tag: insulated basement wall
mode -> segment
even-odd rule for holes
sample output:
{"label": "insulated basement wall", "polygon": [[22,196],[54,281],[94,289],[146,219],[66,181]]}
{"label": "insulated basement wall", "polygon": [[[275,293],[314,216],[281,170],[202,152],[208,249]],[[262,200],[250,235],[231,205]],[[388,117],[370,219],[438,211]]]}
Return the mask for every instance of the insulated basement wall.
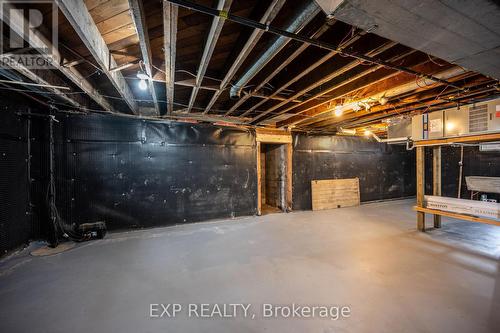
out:
{"label": "insulated basement wall", "polygon": [[[465,179],[466,176],[479,176],[500,177],[500,151],[481,152],[477,146],[464,147],[463,170],[463,175],[461,191],[461,198],[470,199],[470,191],[467,190]],[[442,166],[442,195],[449,197],[457,197],[458,193],[459,173],[459,164],[461,152],[461,147],[442,146],[442,156],[441,160]],[[432,146],[426,149],[426,194],[432,194]],[[489,198],[500,200],[500,194],[488,194]]]}
{"label": "insulated basement wall", "polygon": [[334,136],[320,135],[309,136],[302,134],[295,134],[293,138],[293,210],[305,210],[312,209],[311,194],[311,180],[347,178],[359,177],[361,201],[370,201],[405,197],[415,195],[415,153],[400,145],[388,145],[361,137]]}
{"label": "insulated basement wall", "polygon": [[[61,216],[68,225],[99,221],[105,221],[109,229],[120,229],[159,226],[255,214],[257,197],[256,164],[256,146],[253,132],[234,128],[161,121],[144,120],[121,116],[92,114],[86,115],[74,115],[58,114],[55,126],[57,190],[56,203]],[[47,136],[48,125],[42,135]]]}
{"label": "insulated basement wall", "polygon": [[31,237],[33,232],[32,227],[30,205],[30,195],[28,159],[29,154],[28,137],[28,121],[3,107],[0,111],[0,256],[8,251],[16,248],[28,242]]}

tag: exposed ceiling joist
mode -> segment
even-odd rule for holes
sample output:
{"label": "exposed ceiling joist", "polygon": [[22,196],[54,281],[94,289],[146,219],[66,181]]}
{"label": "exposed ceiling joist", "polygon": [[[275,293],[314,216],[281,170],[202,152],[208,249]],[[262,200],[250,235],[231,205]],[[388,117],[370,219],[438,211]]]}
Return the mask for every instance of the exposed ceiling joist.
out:
{"label": "exposed ceiling joist", "polygon": [[93,56],[95,60],[123,99],[123,100],[135,114],[138,114],[138,107],[131,90],[128,85],[121,72],[117,71],[111,72],[110,69],[118,67],[106,44],[88,10],[84,2],[79,0],[56,0],[57,4],[80,38]]}
{"label": "exposed ceiling joist", "polygon": [[30,69],[19,63],[12,69],[26,77],[30,80],[42,86],[45,86],[45,89],[67,102],[72,106],[76,108],[81,109],[85,108],[81,101],[77,101],[75,95],[66,95],[64,91],[54,86],[61,85],[66,85],[66,83],[60,81],[60,79],[54,72],[47,70],[38,70]]}
{"label": "exposed ceiling joist", "polygon": [[0,18],[3,22],[8,22],[10,29],[26,41],[33,49],[40,50],[50,50],[46,55],[52,58],[52,65],[87,94],[93,100],[107,111],[114,111],[112,106],[93,86],[81,73],[74,68],[62,66],[61,55],[55,46],[47,39],[36,30],[29,31],[24,28],[29,26],[29,22],[24,17],[21,12],[15,10],[11,3],[2,3],[3,11],[1,11],[5,17],[9,12],[11,18],[3,17]]}
{"label": "exposed ceiling joist", "polygon": [[[282,85],[275,91],[270,96],[274,96],[280,93],[287,88],[293,84],[297,82],[309,74],[314,70],[335,56],[339,52],[331,51],[309,66],[296,75],[295,75],[288,81]],[[362,35],[364,35],[364,32],[360,32],[362,33],[356,34],[340,45],[343,48],[348,47],[361,38]],[[246,116],[259,107],[267,101],[261,101],[255,105],[244,112],[241,116]],[[262,117],[259,113],[259,116],[253,118],[252,121],[257,120],[266,115],[275,109],[271,108],[262,113]],[[276,106],[278,107],[282,105]]]}
{"label": "exposed ceiling joist", "polygon": [[[196,84],[191,93],[189,102],[187,112],[190,112],[195,102],[196,98],[204,77],[209,64],[211,58],[224,24],[224,19],[220,17],[214,17],[211,26],[205,45],[198,69],[196,79]],[[219,0],[217,7],[218,10],[229,11],[231,5],[233,0]]]}
{"label": "exposed ceiling joist", "polygon": [[132,16],[136,30],[139,40],[140,48],[142,57],[146,72],[149,78],[148,81],[149,90],[152,97],[155,111],[156,115],[160,115],[160,111],[158,99],[153,79],[152,60],[152,56],[148,31],[148,28],[145,19],[145,14],[143,5],[142,0],[129,0],[129,4]]}
{"label": "exposed ceiling joist", "polygon": [[[203,113],[207,114],[211,110],[218,99],[222,93],[226,88],[231,80],[255,46],[263,34],[264,30],[254,29],[252,33],[245,44],[242,49],[222,80],[220,84],[219,90],[215,92],[205,109]],[[273,0],[264,14],[261,19],[259,23],[267,24],[273,20],[281,9],[284,4],[286,0]]]}
{"label": "exposed ceiling joist", "polygon": [[381,122],[384,118],[392,117],[415,112],[419,113],[426,112],[430,112],[447,108],[454,107],[459,103],[469,103],[487,97],[495,96],[496,88],[492,86],[493,80],[485,81],[483,76],[480,83],[466,86],[470,91],[465,94],[459,94],[459,89],[453,89],[447,94],[437,99],[435,94],[429,93],[415,99],[409,103],[402,103],[398,105],[377,109],[373,114],[363,115],[353,121],[349,121],[345,123],[332,122],[323,124],[320,126],[315,125],[314,128],[321,130],[331,130],[345,125],[345,128],[351,128],[363,125],[368,125]]}
{"label": "exposed ceiling joist", "polygon": [[[326,74],[320,79],[311,84],[297,92],[291,97],[296,98],[330,81],[344,73],[345,73],[361,64],[358,60],[355,60],[335,71],[331,73]],[[397,44],[393,42],[387,42],[373,50],[372,50],[365,54],[368,56],[376,56],[382,53],[395,46]],[[254,118],[251,123],[256,124],[260,123],[259,119],[287,104],[288,101],[281,102],[255,117]],[[323,91],[321,95],[316,95],[299,104],[303,105],[306,101],[310,101],[314,99],[327,93],[326,91]],[[276,113],[279,115],[284,113],[288,110],[283,110]]]}
{"label": "exposed ceiling joist", "polygon": [[[253,97],[267,100],[271,99],[272,100],[282,101],[288,98],[280,96],[271,96],[260,93],[255,93],[250,97]],[[196,85],[196,80],[194,79],[188,79],[184,80],[176,81],[175,84],[176,85],[188,87],[195,87]],[[210,86],[199,86],[199,89],[213,91],[218,91],[219,87],[219,85],[212,85]],[[302,101],[296,99],[291,101],[293,103],[299,103]]]}
{"label": "exposed ceiling joist", "polygon": [[[308,48],[310,46],[307,44],[303,44],[295,51],[284,61],[277,67],[249,93],[243,96],[226,112],[225,116],[228,116],[238,109],[244,103],[255,94],[259,91],[273,78],[277,75],[287,66]],[[326,32],[330,27],[334,23],[330,21],[326,23],[313,34],[312,34],[311,38],[318,38]]]}
{"label": "exposed ceiling joist", "polygon": [[[378,101],[381,97],[385,97],[388,100],[395,97],[421,88],[421,83],[405,74],[406,73],[400,73],[391,79],[395,79],[402,78],[404,83],[397,83],[402,80],[395,80],[396,85],[385,90],[381,93],[377,93],[361,98],[364,100],[369,100]],[[329,118],[328,113],[332,109],[326,105],[323,105],[302,114],[296,115],[284,121],[277,123],[277,126],[289,126],[297,124],[310,125],[314,123],[318,123]],[[460,67],[455,67],[436,73],[435,75],[447,80],[460,76],[468,72]],[[358,117],[362,115],[373,113],[375,110],[369,109],[371,110],[361,110],[355,113],[345,114],[335,119],[338,122],[340,122]],[[422,70],[427,67],[429,71],[435,68],[432,63],[426,63],[419,66],[419,69]],[[435,81],[431,87],[431,82],[425,82],[426,88],[429,89],[435,86]]]}
{"label": "exposed ceiling joist", "polygon": [[165,0],[163,2],[163,18],[164,34],[163,38],[165,65],[165,73],[167,105],[167,114],[171,115],[173,111],[174,101],[175,68],[176,54],[177,28],[178,14],[178,7]]}

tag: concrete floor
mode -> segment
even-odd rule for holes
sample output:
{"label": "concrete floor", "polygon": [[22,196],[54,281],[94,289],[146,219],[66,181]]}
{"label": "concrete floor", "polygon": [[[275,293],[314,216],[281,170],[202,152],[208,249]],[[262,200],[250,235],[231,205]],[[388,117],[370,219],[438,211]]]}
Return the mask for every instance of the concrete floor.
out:
{"label": "concrete floor", "polygon": [[[112,234],[103,240],[79,244],[68,252],[46,257],[32,257],[24,251],[0,263],[0,332],[263,332],[500,332],[500,228],[447,219],[443,219],[443,228],[423,234],[415,231],[415,215],[411,208],[413,202],[406,200],[327,211],[281,214]],[[148,318],[151,303],[245,303],[251,303],[251,311],[257,316],[218,319],[188,318],[186,311],[174,318]],[[351,317],[335,321],[328,319],[279,319],[261,318],[262,303],[337,306],[350,306]]]}

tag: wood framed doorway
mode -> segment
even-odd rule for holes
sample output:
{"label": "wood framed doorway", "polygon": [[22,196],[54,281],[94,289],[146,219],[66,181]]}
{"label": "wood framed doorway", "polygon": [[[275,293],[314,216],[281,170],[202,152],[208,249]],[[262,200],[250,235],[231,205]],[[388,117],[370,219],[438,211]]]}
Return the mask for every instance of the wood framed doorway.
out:
{"label": "wood framed doorway", "polygon": [[257,182],[258,186],[257,205],[257,211],[258,215],[281,212],[289,212],[292,208],[292,138],[290,132],[266,129],[256,129],[257,159]]}

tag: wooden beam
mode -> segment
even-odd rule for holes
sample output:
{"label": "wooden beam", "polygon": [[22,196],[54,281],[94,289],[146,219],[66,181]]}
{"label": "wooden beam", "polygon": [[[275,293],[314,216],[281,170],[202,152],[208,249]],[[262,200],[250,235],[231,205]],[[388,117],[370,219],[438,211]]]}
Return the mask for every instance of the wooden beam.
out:
{"label": "wooden beam", "polygon": [[[441,146],[436,146],[438,147],[433,147],[433,170],[432,168],[433,174],[433,195],[437,196],[441,196]],[[435,213],[433,217],[434,223],[434,228],[441,228],[441,216]]]}
{"label": "wooden beam", "polygon": [[[205,45],[204,49],[197,72],[196,80],[196,84],[192,91],[188,105],[187,112],[189,113],[193,106],[207,69],[211,58],[224,24],[225,21],[226,20],[218,16],[213,18],[211,26]],[[233,0],[218,0],[217,10],[221,10],[228,13]]]}
{"label": "wooden beam", "polygon": [[68,61],[64,61],[63,64],[64,67],[73,67],[83,63],[87,61],[84,59],[76,59],[78,60]]}
{"label": "wooden beam", "polygon": [[149,89],[150,93],[152,97],[155,111],[156,115],[160,115],[160,110],[156,91],[153,79],[152,56],[149,37],[147,25],[145,19],[145,15],[144,8],[142,0],[129,0],[130,9],[135,26],[139,41],[140,48],[142,57],[146,72],[149,77],[148,81]]}
{"label": "wooden beam", "polygon": [[444,211],[434,209],[415,206],[413,209],[419,214],[425,214],[425,213],[443,216],[473,222],[488,224],[493,225],[500,226],[500,221],[498,221],[486,218],[477,217],[469,215],[462,214]]}
{"label": "wooden beam", "polygon": [[[247,41],[221,82],[219,90],[215,92],[205,109],[204,113],[208,113],[210,111],[233,77],[244,62],[264,33],[264,31],[259,29],[254,29]],[[262,17],[259,23],[266,24],[271,22],[276,16],[284,4],[286,0],[273,0]]]}
{"label": "wooden beam", "polygon": [[[416,150],[416,193],[417,191],[416,198],[418,207],[424,207],[425,185],[425,147],[417,147]],[[425,231],[425,213],[417,210],[417,230],[421,231]]]}
{"label": "wooden beam", "polygon": [[165,71],[166,75],[165,78],[166,84],[167,114],[172,114],[174,105],[174,95],[175,73],[176,51],[177,32],[178,12],[178,7],[167,1],[163,1],[163,7],[164,43]]}
{"label": "wooden beam", "polygon": [[271,143],[280,144],[287,143],[292,143],[292,140],[291,133],[287,131],[279,130],[270,130],[266,129],[256,128],[256,141],[258,142]]}
{"label": "wooden beam", "polygon": [[[30,24],[19,11],[11,10],[15,9],[10,3],[3,3],[3,15],[0,19],[8,24],[11,30],[28,42],[31,47],[41,52],[41,50],[46,50],[49,52],[44,54],[52,59],[51,65],[57,70],[58,70],[81,89],[98,104],[106,110],[109,111],[115,111],[112,106],[93,86],[82,74],[73,67],[69,68],[62,65],[62,58],[56,46],[55,46],[37,30],[30,30],[24,29]],[[10,13],[10,19],[6,17],[7,13]]]}
{"label": "wooden beam", "polygon": [[418,148],[435,145],[447,145],[455,143],[476,143],[494,141],[500,141],[500,132],[492,133],[482,134],[463,136],[452,138],[435,139],[421,140],[414,141],[414,146]]}
{"label": "wooden beam", "polygon": [[116,67],[117,65],[90,14],[84,2],[80,0],[56,0],[59,7],[77,34],[88,49],[103,72],[108,78],[125,102],[134,113],[138,113],[137,104],[129,87],[120,71],[110,72],[110,69]]}

